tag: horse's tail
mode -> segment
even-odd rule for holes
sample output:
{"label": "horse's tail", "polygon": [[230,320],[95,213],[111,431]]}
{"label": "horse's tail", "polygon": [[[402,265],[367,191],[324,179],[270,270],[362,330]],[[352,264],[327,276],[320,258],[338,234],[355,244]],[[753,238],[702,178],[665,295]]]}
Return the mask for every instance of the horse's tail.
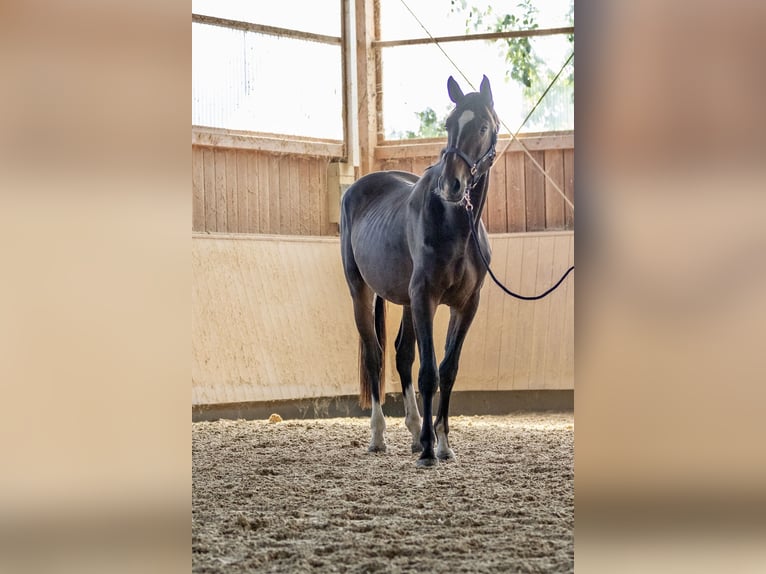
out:
{"label": "horse's tail", "polygon": [[[385,321],[386,309],[385,300],[376,294],[374,297],[374,323],[376,336],[381,350],[381,364],[379,376],[379,390],[380,404],[385,403],[385,396],[386,384],[385,377],[386,371],[385,367],[386,361],[386,336]],[[362,342],[360,338],[359,347],[359,359],[360,393],[359,398],[360,406],[364,409],[372,407],[372,381],[370,380],[362,358],[363,354]]]}

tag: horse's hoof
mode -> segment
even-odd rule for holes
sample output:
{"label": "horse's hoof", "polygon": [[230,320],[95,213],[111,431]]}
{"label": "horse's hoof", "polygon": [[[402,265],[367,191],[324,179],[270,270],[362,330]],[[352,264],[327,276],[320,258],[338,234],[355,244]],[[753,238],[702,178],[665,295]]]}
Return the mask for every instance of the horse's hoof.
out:
{"label": "horse's hoof", "polygon": [[435,466],[439,463],[438,462],[436,458],[420,458],[417,462],[417,467],[425,468],[426,467],[431,467]]}
{"label": "horse's hoof", "polygon": [[386,452],[387,448],[385,444],[381,445],[370,445],[368,448],[368,452],[375,453],[381,452],[382,453]]}
{"label": "horse's hoof", "polygon": [[445,461],[452,461],[456,459],[454,452],[451,448],[444,451],[437,451],[437,455],[438,459]]}
{"label": "horse's hoof", "polygon": [[423,452],[423,448],[421,444],[420,443],[416,443],[411,445],[411,450],[413,454],[419,453]]}

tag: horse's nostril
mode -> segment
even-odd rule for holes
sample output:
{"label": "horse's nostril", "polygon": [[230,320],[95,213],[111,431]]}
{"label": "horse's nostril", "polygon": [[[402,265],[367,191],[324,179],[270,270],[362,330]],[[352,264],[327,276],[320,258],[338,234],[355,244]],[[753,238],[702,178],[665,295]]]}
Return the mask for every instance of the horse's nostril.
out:
{"label": "horse's nostril", "polygon": [[456,194],[460,192],[461,186],[460,182],[456,177],[453,181],[452,186],[452,193]]}

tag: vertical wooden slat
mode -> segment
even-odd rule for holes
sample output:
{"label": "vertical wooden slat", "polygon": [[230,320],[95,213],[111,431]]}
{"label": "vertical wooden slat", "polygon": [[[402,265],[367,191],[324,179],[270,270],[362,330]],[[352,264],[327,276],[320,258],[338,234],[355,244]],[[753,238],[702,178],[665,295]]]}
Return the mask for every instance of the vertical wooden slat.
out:
{"label": "vertical wooden slat", "polygon": [[300,203],[300,235],[311,235],[311,230],[312,200],[310,192],[310,175],[309,158],[300,158],[297,172],[298,176],[298,180],[297,184]]}
{"label": "vertical wooden slat", "polygon": [[301,159],[300,157],[286,156],[286,167],[288,176],[286,193],[288,198],[289,204],[288,214],[289,216],[289,234],[296,235],[300,235],[301,203],[301,199],[299,185],[299,166]]}
{"label": "vertical wooden slat", "polygon": [[291,224],[291,214],[293,207],[291,202],[290,185],[290,157],[283,155],[278,159],[279,181],[279,206],[280,204],[278,233],[283,234],[294,234]]}
{"label": "vertical wooden slat", "polygon": [[[516,328],[516,343],[514,352],[516,360],[514,364],[513,375],[513,390],[529,389],[531,382],[531,367],[532,343],[534,320],[534,310],[535,302],[521,301],[518,310]],[[539,255],[538,238],[525,236],[522,240],[522,266],[521,279],[518,285],[518,292],[524,295],[530,295],[535,294],[538,256]]]}
{"label": "vertical wooden slat", "polygon": [[280,224],[280,210],[281,206],[279,157],[272,155],[268,155],[268,166],[269,182],[268,187],[269,209],[269,234],[275,234],[281,233]]}
{"label": "vertical wooden slat", "polygon": [[[485,342],[483,346],[484,353],[481,367],[482,377],[488,384],[488,390],[494,390],[498,388],[500,376],[499,370],[502,354],[502,338],[500,334],[506,325],[498,324],[497,318],[502,314],[504,300],[507,296],[487,278],[488,288],[482,291],[481,300],[487,319]],[[508,243],[504,241],[493,241],[491,261],[502,262],[500,268],[504,268],[504,263],[507,257]],[[495,269],[499,268],[495,265]]]}
{"label": "vertical wooden slat", "polygon": [[226,191],[226,150],[216,149],[214,153],[215,157],[215,182],[216,220],[215,231],[223,232],[227,231],[227,214]]}
{"label": "vertical wooden slat", "polygon": [[[541,231],[545,229],[545,195],[544,176],[540,169],[533,164],[529,157],[525,157],[525,183],[526,209],[527,231]],[[538,151],[532,151],[531,154],[540,166],[544,168],[544,152]]]}
{"label": "vertical wooden slat", "polygon": [[[544,381],[544,372],[546,356],[550,349],[548,343],[550,311],[552,294],[545,298],[531,303],[533,307],[533,327],[530,335],[532,340],[530,363],[530,388],[542,388]],[[542,292],[551,286],[553,271],[555,237],[544,236],[537,239],[539,247],[535,286],[533,292],[537,294]]]}
{"label": "vertical wooden slat", "polygon": [[356,44],[357,85],[359,150],[360,174],[364,175],[374,170],[374,151],[377,144],[378,122],[378,110],[379,106],[377,89],[376,74],[378,59],[376,51],[372,46],[372,42],[377,39],[376,34],[376,13],[374,0],[355,0]]}
{"label": "vertical wooden slat", "polygon": [[526,208],[525,185],[525,164],[523,152],[507,152],[505,155],[505,172],[507,196],[507,220],[509,232],[522,232],[526,231]]}
{"label": "vertical wooden slat", "polygon": [[319,215],[320,231],[321,235],[326,235],[333,236],[337,234],[338,224],[329,222],[328,197],[328,174],[329,160],[325,159],[320,159],[318,172],[319,178],[318,184],[319,198]]}
{"label": "vertical wooden slat", "polygon": [[238,231],[237,179],[236,150],[230,149],[225,153],[226,175],[226,204],[227,208],[226,231],[230,233],[237,233]]}
{"label": "vertical wooden slat", "polygon": [[259,151],[256,157],[257,181],[257,189],[259,212],[259,221],[258,225],[259,233],[267,234],[271,232],[270,209],[270,162],[267,154]]}
{"label": "vertical wooden slat", "polygon": [[[565,227],[564,201],[560,195],[547,178],[545,178],[545,228],[548,230],[559,230]],[[564,176],[563,151],[554,149],[544,151],[545,163],[545,169],[555,183],[564,191]]]}
{"label": "vertical wooden slat", "polygon": [[236,179],[237,183],[236,195],[237,199],[237,232],[242,233],[248,233],[249,220],[250,216],[248,199],[249,199],[248,189],[249,185],[247,165],[247,160],[249,152],[245,150],[236,150],[236,171],[237,175]]}
{"label": "vertical wooden slat", "polygon": [[[519,338],[525,336],[520,327],[518,319],[520,308],[527,303],[503,294],[503,303],[501,317],[503,328],[500,333],[502,351],[499,362],[500,379],[498,385],[498,390],[511,390],[515,388],[514,373],[518,360],[516,352]],[[505,263],[504,284],[514,291],[518,291],[522,284],[522,272],[524,251],[522,247],[522,240],[516,240],[506,251],[506,259],[504,263],[494,257],[494,265],[496,269]]]}
{"label": "vertical wooden slat", "polygon": [[[564,340],[564,325],[566,313],[567,295],[565,286],[561,285],[558,289],[549,295],[550,303],[550,310],[544,372],[543,388],[564,388],[568,386],[562,379],[563,368],[562,363]],[[552,281],[557,279],[568,267],[570,243],[570,236],[562,235],[555,238],[552,272]]]}
{"label": "vertical wooden slat", "polygon": [[[563,151],[564,171],[564,189],[566,197],[574,204],[574,149],[567,149]],[[574,213],[570,207],[565,204],[565,223],[566,229],[574,229]]]}
{"label": "vertical wooden slat", "polygon": [[308,163],[308,174],[307,191],[309,198],[309,234],[314,235],[319,235],[322,233],[321,222],[321,211],[323,208],[320,203],[321,192],[320,191],[320,179],[319,172],[326,167],[323,160],[319,158],[312,158]]}
{"label": "vertical wooden slat", "polygon": [[489,225],[487,230],[491,233],[503,233],[508,231],[507,216],[507,197],[505,175],[504,162],[497,162],[503,166],[497,165],[491,169],[486,209]]}
{"label": "vertical wooden slat", "polygon": [[249,152],[246,156],[247,184],[247,225],[246,229],[248,233],[258,233],[260,228],[260,206],[258,192],[258,171],[257,160],[258,154],[255,152]]}
{"label": "vertical wooden slat", "polygon": [[205,226],[205,206],[204,183],[204,170],[203,153],[202,148],[196,146],[192,146],[192,231],[203,231]]}
{"label": "vertical wooden slat", "polygon": [[[562,351],[562,370],[561,374],[562,384],[563,388],[573,388],[574,379],[574,284],[576,271],[571,273],[562,285],[566,302],[564,315]],[[574,234],[569,235],[567,251],[568,252],[567,269],[574,264]]]}
{"label": "vertical wooden slat", "polygon": [[216,227],[216,212],[215,171],[215,158],[214,149],[205,147],[207,148],[203,148],[204,182],[204,192],[205,212],[204,231],[215,231]]}

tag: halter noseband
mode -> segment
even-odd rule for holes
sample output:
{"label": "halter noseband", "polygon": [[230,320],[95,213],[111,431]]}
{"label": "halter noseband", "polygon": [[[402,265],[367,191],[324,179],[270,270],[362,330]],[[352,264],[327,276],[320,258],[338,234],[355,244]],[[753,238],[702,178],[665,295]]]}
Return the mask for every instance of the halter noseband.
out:
{"label": "halter noseband", "polygon": [[496,154],[496,146],[498,134],[497,130],[494,130],[491,143],[488,149],[476,162],[472,162],[470,158],[461,150],[455,146],[449,146],[442,151],[442,156],[450,153],[454,153],[464,161],[470,169],[471,178],[466,187],[461,203],[470,211],[473,207],[470,200],[470,191],[474,189],[482,175],[489,171],[494,161]]}

